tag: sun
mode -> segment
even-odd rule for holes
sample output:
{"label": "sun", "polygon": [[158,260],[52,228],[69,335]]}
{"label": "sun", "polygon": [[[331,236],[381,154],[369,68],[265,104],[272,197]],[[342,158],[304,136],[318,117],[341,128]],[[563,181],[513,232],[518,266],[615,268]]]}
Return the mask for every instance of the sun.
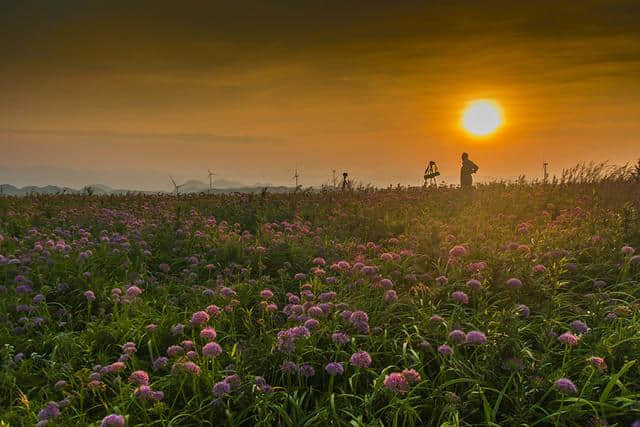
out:
{"label": "sun", "polygon": [[479,99],[468,102],[466,107],[462,113],[461,122],[462,127],[470,134],[477,137],[485,137],[490,135],[500,128],[504,122],[502,110],[499,104],[493,100],[483,99]]}

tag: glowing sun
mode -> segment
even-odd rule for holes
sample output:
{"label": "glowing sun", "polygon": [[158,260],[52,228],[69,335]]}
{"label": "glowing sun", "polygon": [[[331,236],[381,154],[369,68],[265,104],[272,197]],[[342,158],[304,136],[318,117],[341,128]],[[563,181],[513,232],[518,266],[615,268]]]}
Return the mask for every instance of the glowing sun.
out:
{"label": "glowing sun", "polygon": [[469,102],[464,110],[462,114],[461,121],[462,127],[470,134],[477,137],[484,137],[490,135],[502,126],[504,120],[502,110],[498,103],[492,100],[478,99]]}

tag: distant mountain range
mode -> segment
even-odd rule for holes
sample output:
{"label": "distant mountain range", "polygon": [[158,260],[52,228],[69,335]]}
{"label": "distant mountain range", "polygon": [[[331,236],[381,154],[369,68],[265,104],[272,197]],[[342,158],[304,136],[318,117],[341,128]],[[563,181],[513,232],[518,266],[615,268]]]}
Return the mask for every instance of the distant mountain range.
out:
{"label": "distant mountain range", "polygon": [[[21,188],[8,184],[0,184],[0,195],[21,196],[32,194],[90,194],[102,195],[136,193],[145,194],[173,193],[173,191],[144,191],[125,189],[115,189],[102,184],[94,184],[86,186],[80,189],[50,185],[40,187],[36,186],[26,186]],[[252,186],[229,180],[219,179],[213,182],[213,186],[212,193],[217,194],[238,192],[249,193],[261,192],[265,188],[270,192],[282,193],[292,191],[293,187],[279,186],[273,186],[270,184],[262,184],[258,183]],[[180,194],[209,192],[209,184],[196,180],[190,180],[178,185]]]}

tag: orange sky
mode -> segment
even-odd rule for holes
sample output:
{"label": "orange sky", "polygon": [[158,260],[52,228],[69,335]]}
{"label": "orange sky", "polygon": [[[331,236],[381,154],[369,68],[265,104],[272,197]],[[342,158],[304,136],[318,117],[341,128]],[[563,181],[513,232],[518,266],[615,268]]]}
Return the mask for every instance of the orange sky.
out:
{"label": "orange sky", "polygon": [[[347,170],[357,181],[385,186],[391,183],[419,184],[426,161],[436,159],[445,178],[457,181],[460,153],[465,150],[480,167],[477,179],[513,178],[520,174],[539,177],[543,158],[549,161],[552,174],[583,161],[635,162],[640,153],[640,3],[634,1],[533,2],[415,1],[375,3],[370,1],[286,2],[178,2],[127,3],[64,1],[54,4],[9,0],[0,5],[0,48],[5,59],[0,64],[0,181],[17,185],[48,184],[79,186],[95,183],[138,189],[167,189],[169,172],[179,181],[194,178],[205,181],[208,167],[226,178],[247,183],[292,184],[293,169],[298,168],[305,186],[327,183],[332,169]],[[466,102],[475,98],[492,98],[501,103],[507,124],[497,133],[483,141],[474,140],[459,129],[459,116]]]}

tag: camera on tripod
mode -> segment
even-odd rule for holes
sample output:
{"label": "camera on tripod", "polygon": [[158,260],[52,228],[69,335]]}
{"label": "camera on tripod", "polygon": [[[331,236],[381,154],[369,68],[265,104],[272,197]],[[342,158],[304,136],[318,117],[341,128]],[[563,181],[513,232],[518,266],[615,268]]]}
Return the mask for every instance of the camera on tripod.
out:
{"label": "camera on tripod", "polygon": [[438,167],[435,161],[429,161],[427,168],[425,169],[424,178],[424,186],[437,186],[437,182],[436,177],[440,176],[440,171],[439,173]]}

